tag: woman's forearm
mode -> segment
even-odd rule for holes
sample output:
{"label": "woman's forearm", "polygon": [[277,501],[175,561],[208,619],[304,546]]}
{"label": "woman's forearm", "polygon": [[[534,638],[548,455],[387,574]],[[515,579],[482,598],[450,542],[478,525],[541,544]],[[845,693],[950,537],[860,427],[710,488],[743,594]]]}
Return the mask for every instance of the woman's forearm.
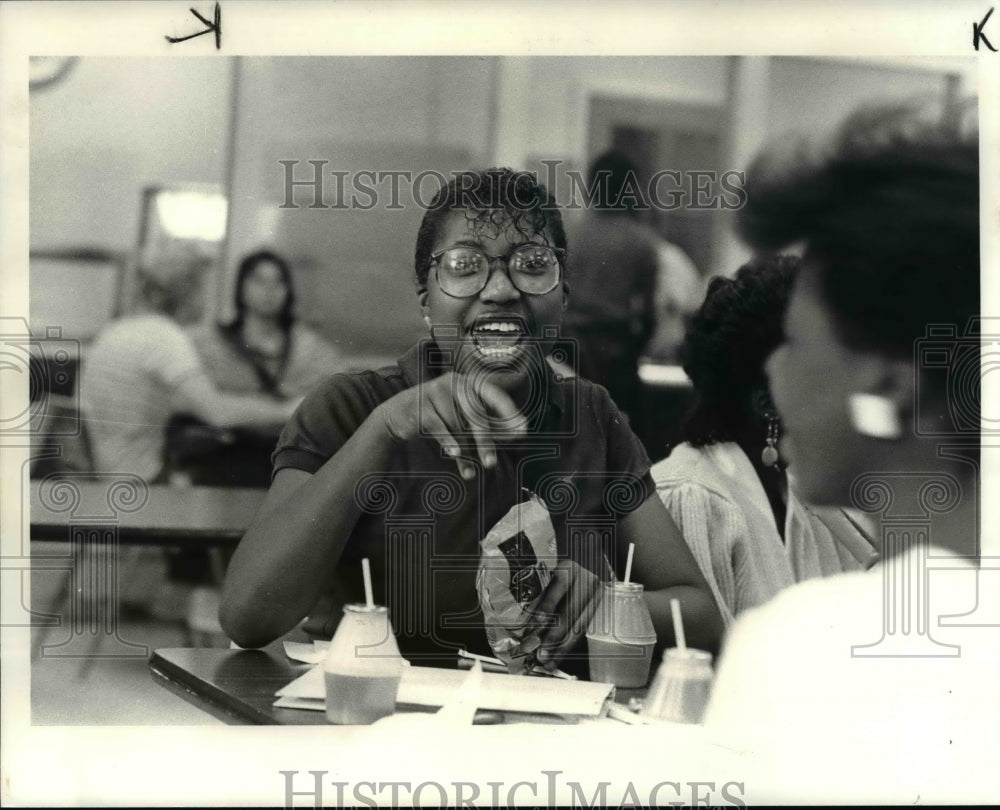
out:
{"label": "woman's forearm", "polygon": [[715,655],[720,648],[723,631],[723,622],[716,604],[710,592],[700,586],[679,585],[645,593],[645,597],[657,635],[657,647],[663,649],[677,644],[669,601],[673,598],[679,599],[687,646],[708,651]]}
{"label": "woman's forearm", "polygon": [[227,574],[220,617],[225,632],[241,646],[261,646],[289,631],[312,609],[331,577],[361,513],[354,487],[364,475],[389,468],[394,445],[374,413],[324,466],[313,475],[293,470],[279,472],[265,501],[235,553]]}

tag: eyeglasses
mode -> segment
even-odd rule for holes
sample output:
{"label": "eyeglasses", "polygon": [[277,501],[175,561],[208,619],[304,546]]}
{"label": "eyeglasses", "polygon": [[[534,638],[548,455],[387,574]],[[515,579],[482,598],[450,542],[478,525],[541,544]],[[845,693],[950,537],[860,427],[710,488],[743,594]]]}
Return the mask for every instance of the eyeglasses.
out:
{"label": "eyeglasses", "polygon": [[447,295],[458,298],[464,298],[478,295],[487,286],[493,261],[502,261],[506,263],[508,276],[513,286],[520,292],[531,295],[542,295],[550,292],[560,284],[562,270],[560,259],[565,253],[564,249],[534,244],[525,244],[516,248],[506,256],[492,257],[476,247],[455,247],[436,252],[431,255],[431,261],[435,263],[435,272],[438,285]]}

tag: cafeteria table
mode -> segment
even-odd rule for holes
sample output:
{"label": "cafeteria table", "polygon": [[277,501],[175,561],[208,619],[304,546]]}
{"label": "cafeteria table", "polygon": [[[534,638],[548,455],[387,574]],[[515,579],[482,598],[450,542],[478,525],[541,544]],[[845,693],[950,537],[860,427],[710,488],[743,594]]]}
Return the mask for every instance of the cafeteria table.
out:
{"label": "cafeteria table", "polygon": [[311,710],[274,708],[275,692],[309,669],[310,665],[291,661],[285,655],[279,641],[261,649],[178,648],[157,649],[150,657],[149,666],[153,679],[162,686],[211,715],[229,724],[284,725],[315,725],[326,723],[325,713]]}
{"label": "cafeteria table", "polygon": [[[235,548],[264,498],[265,490],[151,485],[133,474],[82,473],[54,475],[30,482],[30,537],[33,543],[44,541],[66,544],[60,551],[36,546],[22,561],[23,569],[65,571],[65,581],[56,603],[62,606],[60,614],[32,613],[31,624],[44,628],[39,645],[44,656],[79,657],[85,660],[80,674],[88,672],[99,647],[106,657],[148,656],[148,649],[118,637],[120,579],[131,575],[121,562],[124,546],[151,546],[196,551],[206,549],[214,554],[207,561],[218,580],[222,575],[222,553]],[[51,628],[68,626],[70,638],[57,644],[46,643]]]}
{"label": "cafeteria table", "polygon": [[[306,709],[275,708],[276,691],[307,671],[311,665],[291,661],[284,654],[281,639],[261,649],[177,648],[157,649],[150,657],[149,666],[153,679],[168,690],[220,720],[232,725],[317,725],[326,723],[325,713]],[[625,704],[630,698],[642,696],[645,690],[633,689],[617,689],[615,697],[616,703]],[[519,719],[560,723],[566,722],[553,715],[519,715]]]}
{"label": "cafeteria table", "polygon": [[266,490],[254,488],[187,487],[145,483],[140,477],[128,474],[107,474],[87,473],[82,475],[50,477],[30,482],[30,531],[32,540],[57,541],[72,541],[74,534],[98,528],[113,529],[120,543],[180,547],[235,546],[245,532],[264,497]]}
{"label": "cafeteria table", "polygon": [[[424,712],[404,711],[367,726],[336,726],[327,724],[324,711],[274,708],[275,692],[310,668],[286,659],[279,640],[263,649],[157,649],[148,663],[154,681],[228,725],[265,725],[252,735],[233,729],[235,736],[215,728],[207,739],[233,741],[209,756],[231,755],[249,771],[275,773],[275,791],[295,790],[300,804],[335,806],[368,802],[361,796],[365,785],[389,807],[391,785],[397,785],[403,798],[413,798],[426,787],[438,806],[515,806],[531,795],[549,806],[600,806],[609,803],[596,800],[606,793],[611,806],[625,806],[618,796],[631,796],[628,806],[658,806],[667,801],[699,804],[707,797],[742,796],[747,768],[744,753],[702,726],[678,724],[627,724],[611,717],[574,720],[557,715],[479,712],[471,726]],[[480,803],[464,803],[451,792],[461,786],[465,798],[480,797]],[[392,804],[408,807],[391,792]],[[295,733],[281,726],[303,726]],[[618,689],[616,703],[627,700]],[[426,783],[442,784],[441,792]]]}

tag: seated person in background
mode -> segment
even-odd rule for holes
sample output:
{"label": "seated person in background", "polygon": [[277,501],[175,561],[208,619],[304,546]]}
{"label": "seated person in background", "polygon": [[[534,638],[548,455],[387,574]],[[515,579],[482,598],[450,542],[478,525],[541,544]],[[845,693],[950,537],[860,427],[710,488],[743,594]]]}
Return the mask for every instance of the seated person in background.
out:
{"label": "seated person in background", "polygon": [[638,362],[657,322],[654,305],[658,268],[657,237],[639,221],[636,210],[637,168],[625,155],[610,151],[596,159],[588,171],[588,182],[595,191],[592,207],[572,234],[574,261],[572,291],[565,317],[565,336],[576,344],[576,363],[580,375],[605,387],[616,405],[631,418],[635,418],[639,403],[640,387]]}
{"label": "seated person in background", "polygon": [[[415,253],[417,298],[431,334],[389,368],[332,377],[309,395],[283,433],[274,456],[275,475],[270,493],[231,561],[220,616],[225,631],[240,646],[260,646],[286,633],[309,614],[306,629],[330,636],[342,614],[331,595],[339,584],[347,601],[363,601],[359,559],[371,558],[376,601],[387,605],[403,655],[454,666],[457,648],[489,653],[476,588],[480,541],[502,516],[534,492],[548,500],[561,558],[538,609],[557,618],[543,632],[539,661],[551,666],[576,647],[596,606],[600,569],[607,553],[621,575],[629,542],[636,543],[633,579],[643,583],[661,645],[672,643],[669,599],[681,600],[691,643],[711,649],[718,645],[722,624],[708,585],[653,489],[645,453],[605,390],[584,380],[557,376],[545,360],[557,338],[566,296],[565,236],[560,212],[548,191],[525,173],[496,169],[458,175],[436,195],[419,228]],[[553,492],[575,491],[560,511]],[[427,486],[452,493],[442,502]]]}
{"label": "seated person in background", "polygon": [[270,251],[259,251],[245,257],[238,267],[234,297],[236,317],[229,325],[201,325],[192,329],[191,335],[206,371],[220,390],[239,393],[265,393],[284,398],[304,395],[328,375],[343,369],[344,360],[336,348],[294,317],[295,295],[291,272],[285,260]]}
{"label": "seated person in background", "polygon": [[[799,495],[809,503],[865,507],[877,517],[885,546],[880,563],[869,571],[848,573],[795,585],[735,622],[723,652],[706,718],[718,734],[729,732],[756,753],[755,777],[795,793],[876,802],[959,802],[1000,796],[1000,629],[997,625],[996,570],[979,569],[978,514],[980,352],[977,317],[980,301],[979,139],[955,109],[880,108],[853,116],[824,150],[795,148],[787,161],[781,152],[760,158],[747,174],[747,205],[739,214],[743,234],[755,247],[773,250],[804,243],[804,258],[786,313],[783,342],[766,364],[772,393],[783,420],[782,454],[795,472]],[[933,341],[934,352],[920,352],[932,329],[951,326],[952,336]]]}
{"label": "seated person in background", "polygon": [[[651,469],[660,496],[712,586],[727,626],[744,610],[764,603],[780,590],[801,580],[861,568],[861,564],[810,509],[802,505],[792,491],[776,442],[780,434],[780,419],[770,397],[763,363],[781,340],[781,323],[798,260],[789,256],[744,264],[733,278],[713,277],[703,304],[690,324],[679,354],[685,371],[692,381],[697,399],[684,428],[685,441]],[[852,531],[850,548],[872,548],[860,535]]]}
{"label": "seated person in background", "polygon": [[86,350],[82,360],[81,397],[97,471],[136,473],[151,483],[165,480],[165,429],[173,413],[189,413],[215,426],[262,425],[285,421],[298,402],[280,402],[266,396],[226,394],[218,390],[202,367],[192,342],[181,326],[199,317],[202,297],[199,292],[209,263],[185,256],[172,256],[138,269],[138,312],[108,324]]}
{"label": "seated person in background", "polygon": [[[139,268],[137,312],[108,324],[83,354],[80,387],[81,400],[96,471],[114,473],[135,473],[150,483],[164,483],[172,477],[167,450],[167,426],[177,414],[193,414],[204,422],[222,427],[266,425],[286,420],[298,402],[280,402],[268,396],[220,393],[205,372],[183,326],[199,317],[202,298],[200,291],[209,263],[201,259],[177,254]],[[169,583],[163,583],[152,564],[158,560],[135,549],[130,550],[132,573],[123,581],[122,602],[138,610],[148,610],[160,619],[185,619],[193,587],[212,583],[211,564],[204,550],[169,551]]]}
{"label": "seated person in background", "polygon": [[[290,269],[282,257],[265,250],[245,256],[238,269],[234,294],[236,317],[230,325],[200,324],[189,331],[206,371],[220,391],[244,394],[259,393],[282,399],[302,396],[329,375],[345,367],[339,351],[308,327],[294,319],[295,296]],[[197,419],[183,418],[171,424],[169,444],[177,466],[196,483],[206,485],[268,487],[270,481],[270,459],[283,422],[230,431],[211,430]]]}

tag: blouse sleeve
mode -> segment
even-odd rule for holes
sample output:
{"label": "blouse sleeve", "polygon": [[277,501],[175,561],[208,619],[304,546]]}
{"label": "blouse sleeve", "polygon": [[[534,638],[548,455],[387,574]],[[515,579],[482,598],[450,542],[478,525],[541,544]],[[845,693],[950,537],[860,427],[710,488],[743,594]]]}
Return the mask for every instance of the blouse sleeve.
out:
{"label": "blouse sleeve", "polygon": [[740,537],[746,534],[745,522],[738,508],[723,498],[700,485],[689,483],[667,483],[657,482],[657,493],[674,520],[708,582],[717,602],[727,628],[733,623],[737,594],[736,574],[734,568],[734,553]]}

